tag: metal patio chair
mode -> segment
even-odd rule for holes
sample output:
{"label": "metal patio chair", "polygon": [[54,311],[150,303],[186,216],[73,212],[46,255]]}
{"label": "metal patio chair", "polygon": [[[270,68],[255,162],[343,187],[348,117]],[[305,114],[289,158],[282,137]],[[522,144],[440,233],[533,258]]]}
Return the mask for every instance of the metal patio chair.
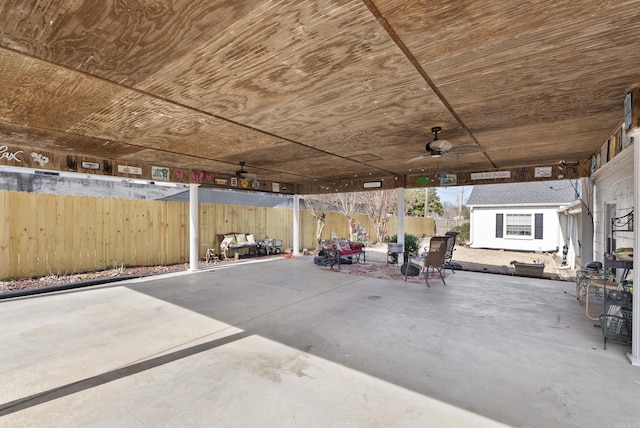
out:
{"label": "metal patio chair", "polygon": [[444,234],[448,239],[447,243],[447,247],[445,257],[445,267],[448,268],[455,274],[455,271],[452,264],[453,251],[455,250],[455,246],[457,235],[459,235],[459,232],[449,231]]}
{"label": "metal patio chair", "polygon": [[[444,286],[446,283],[444,278],[445,268],[445,261],[449,237],[443,236],[435,236],[431,238],[428,251],[424,257],[409,257],[408,264],[416,267],[420,269],[420,273],[424,275],[426,285],[430,287],[428,279],[430,273],[439,273],[439,274]],[[407,266],[405,272],[405,282],[407,279],[409,270],[409,266]]]}

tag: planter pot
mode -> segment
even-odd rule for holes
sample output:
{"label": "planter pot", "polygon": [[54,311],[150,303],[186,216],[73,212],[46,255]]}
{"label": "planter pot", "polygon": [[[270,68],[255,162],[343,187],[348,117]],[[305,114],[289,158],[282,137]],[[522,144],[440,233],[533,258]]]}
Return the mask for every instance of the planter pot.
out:
{"label": "planter pot", "polygon": [[403,244],[399,243],[388,243],[388,252],[391,253],[402,253],[403,251]]}
{"label": "planter pot", "polygon": [[513,263],[515,270],[515,275],[518,276],[532,277],[539,278],[543,277],[544,273],[543,274],[545,265],[544,264],[530,263],[523,263],[515,262]]}

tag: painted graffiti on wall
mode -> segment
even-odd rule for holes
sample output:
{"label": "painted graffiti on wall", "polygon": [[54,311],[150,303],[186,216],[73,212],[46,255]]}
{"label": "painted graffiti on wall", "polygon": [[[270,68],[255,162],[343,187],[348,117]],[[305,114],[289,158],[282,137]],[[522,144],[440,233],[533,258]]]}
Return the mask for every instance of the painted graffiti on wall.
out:
{"label": "painted graffiti on wall", "polygon": [[3,145],[1,146],[0,147],[0,160],[7,159],[5,160],[11,161],[15,161],[20,163],[23,161],[17,156],[23,153],[23,151],[22,150],[18,150],[14,152],[10,152],[8,146],[4,145]]}
{"label": "painted graffiti on wall", "polygon": [[46,156],[40,153],[35,152],[31,152],[31,156],[34,162],[38,163],[41,167],[43,167],[47,164],[49,163],[49,157]]}

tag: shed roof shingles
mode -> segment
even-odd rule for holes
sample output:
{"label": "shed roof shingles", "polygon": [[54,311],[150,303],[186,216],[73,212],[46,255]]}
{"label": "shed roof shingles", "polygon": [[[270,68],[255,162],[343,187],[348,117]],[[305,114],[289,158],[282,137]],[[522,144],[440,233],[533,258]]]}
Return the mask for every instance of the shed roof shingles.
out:
{"label": "shed roof shingles", "polygon": [[579,189],[579,183],[573,183],[569,180],[558,180],[556,181],[524,182],[522,183],[504,183],[474,186],[467,202],[467,206],[482,205],[523,205],[554,204],[563,205],[568,204],[578,199],[575,189]]}

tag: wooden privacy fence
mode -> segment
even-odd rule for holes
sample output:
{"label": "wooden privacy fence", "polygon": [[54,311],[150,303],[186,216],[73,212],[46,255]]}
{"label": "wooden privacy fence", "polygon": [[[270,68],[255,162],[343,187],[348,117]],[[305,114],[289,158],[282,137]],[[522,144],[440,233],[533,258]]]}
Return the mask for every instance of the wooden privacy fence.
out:
{"label": "wooden privacy fence", "polygon": [[[189,204],[185,202],[100,198],[96,197],[0,191],[0,217],[4,220],[0,237],[0,279],[66,274],[100,270],[122,266],[165,265],[189,262]],[[267,237],[282,239],[286,248],[293,245],[293,214],[291,209],[214,204],[199,204],[199,224],[200,258],[204,257],[207,247],[218,245],[216,234],[230,232],[253,233],[258,240]],[[316,219],[303,209],[300,213],[300,248],[315,248]],[[340,237],[349,237],[349,228],[346,216],[332,212],[327,214],[323,238],[328,239],[333,230]],[[405,221],[405,233],[431,236],[434,229],[433,218],[407,217]],[[366,215],[356,215],[356,221],[370,234],[371,240],[375,240],[374,227]],[[389,222],[389,236],[396,233],[397,219],[393,216]]]}

